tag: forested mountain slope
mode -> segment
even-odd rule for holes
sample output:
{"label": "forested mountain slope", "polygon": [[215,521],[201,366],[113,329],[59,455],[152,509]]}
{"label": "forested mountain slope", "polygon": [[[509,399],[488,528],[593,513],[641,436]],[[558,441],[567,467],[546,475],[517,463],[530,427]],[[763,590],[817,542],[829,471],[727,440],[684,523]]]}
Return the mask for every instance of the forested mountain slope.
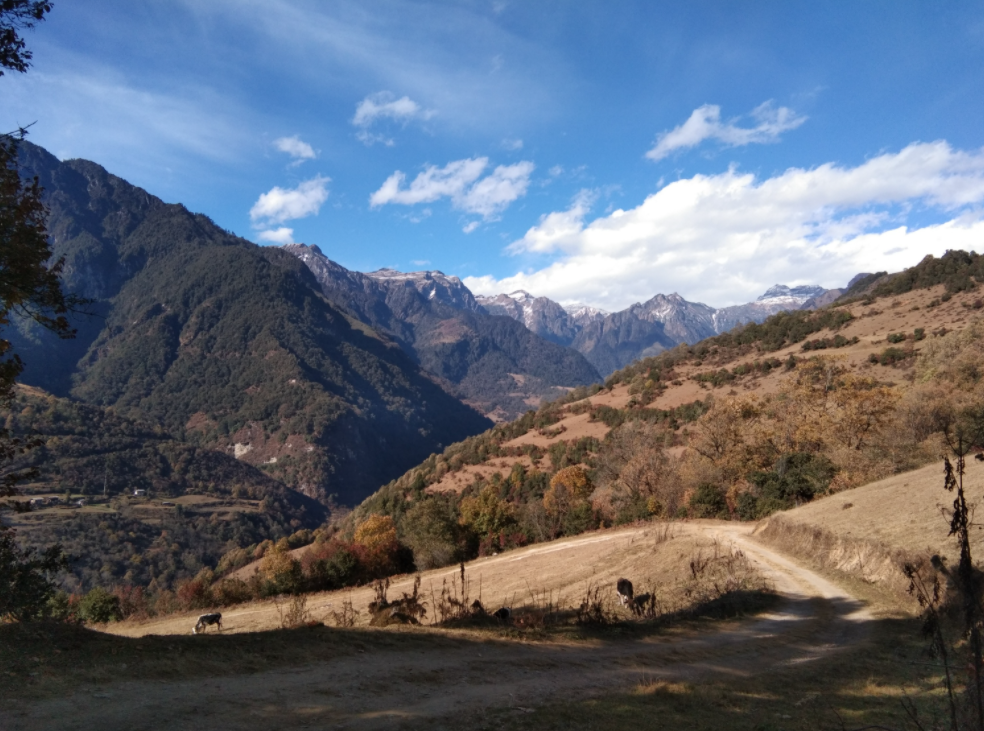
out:
{"label": "forested mountain slope", "polygon": [[[20,542],[43,547],[59,541],[73,557],[66,585],[70,588],[89,588],[95,584],[126,583],[145,586],[153,580],[163,589],[179,579],[192,576],[205,566],[214,566],[219,557],[234,547],[241,548],[316,527],[325,521],[329,511],[320,503],[293,490],[254,467],[225,454],[178,441],[160,427],[121,417],[112,410],[55,397],[30,387],[19,387],[4,424],[16,437],[40,439],[41,445],[16,458],[6,470],[37,469],[37,475],[22,486],[23,496],[14,502],[25,508],[29,499],[45,498],[47,503],[26,512],[4,513],[4,520],[15,524]],[[74,503],[82,497],[88,505],[80,508]]]}
{"label": "forested mountain slope", "polygon": [[99,405],[114,407],[123,415],[159,424],[169,432],[204,448],[221,450],[259,466],[287,484],[323,500],[333,494],[343,503],[353,503],[441,446],[487,428],[489,420],[451,396],[393,342],[329,303],[304,263],[280,249],[258,247],[217,227],[206,217],[163,202],[88,161],[73,160],[62,163],[39,147],[23,144],[23,171],[40,177],[50,209],[49,227],[56,257],[65,256],[65,288],[93,299],[96,316],[79,322],[79,339],[65,343],[24,327],[14,344],[28,365],[23,382]]}

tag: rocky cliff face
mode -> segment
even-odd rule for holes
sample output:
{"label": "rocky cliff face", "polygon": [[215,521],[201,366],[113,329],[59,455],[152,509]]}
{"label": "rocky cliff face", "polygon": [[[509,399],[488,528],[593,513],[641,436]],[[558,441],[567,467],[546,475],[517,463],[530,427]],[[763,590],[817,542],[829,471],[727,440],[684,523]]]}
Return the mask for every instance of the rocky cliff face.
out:
{"label": "rocky cliff face", "polygon": [[490,314],[507,316],[524,324],[528,329],[541,337],[564,346],[570,346],[580,329],[580,324],[568,311],[557,303],[545,297],[535,297],[524,291],[520,290],[509,294],[501,294],[494,297],[476,296],[477,302]]}
{"label": "rocky cliff face", "polygon": [[447,391],[496,420],[515,419],[545,399],[557,398],[570,388],[599,381],[601,376],[580,353],[536,334],[511,315],[490,314],[458,279],[435,271],[406,273],[385,269],[367,274],[355,273],[327,259],[319,248],[293,244],[283,248],[306,263],[330,300],[346,308],[358,319],[392,337],[404,350],[439,380]]}

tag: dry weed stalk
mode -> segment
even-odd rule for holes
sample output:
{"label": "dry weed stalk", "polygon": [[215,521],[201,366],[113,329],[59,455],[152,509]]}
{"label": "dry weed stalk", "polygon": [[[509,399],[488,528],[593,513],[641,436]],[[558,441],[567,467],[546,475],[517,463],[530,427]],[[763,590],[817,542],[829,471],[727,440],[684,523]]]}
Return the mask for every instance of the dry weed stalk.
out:
{"label": "dry weed stalk", "polygon": [[702,548],[692,555],[689,565],[690,575],[684,587],[684,595],[695,608],[715,601],[732,594],[749,591],[756,588],[756,575],[749,561],[742,551],[734,547],[725,552],[719,542],[715,540],[710,554],[705,554]]}
{"label": "dry weed stalk", "polygon": [[354,608],[351,599],[347,599],[342,601],[341,610],[332,610],[327,613],[326,620],[330,620],[330,624],[335,627],[342,628],[350,628],[354,627],[360,612]]}
{"label": "dry weed stalk", "polygon": [[279,618],[281,629],[294,629],[312,624],[312,619],[307,606],[307,596],[302,594],[294,594],[287,599],[282,595],[274,596],[274,602]]}
{"label": "dry weed stalk", "polygon": [[480,601],[469,602],[470,579],[467,578],[464,562],[460,562],[459,576],[452,576],[450,586],[446,578],[442,582],[440,600],[434,597],[433,584],[431,587],[432,601],[435,611],[435,623],[440,624],[451,621],[468,619],[474,615],[477,607],[481,607]]}

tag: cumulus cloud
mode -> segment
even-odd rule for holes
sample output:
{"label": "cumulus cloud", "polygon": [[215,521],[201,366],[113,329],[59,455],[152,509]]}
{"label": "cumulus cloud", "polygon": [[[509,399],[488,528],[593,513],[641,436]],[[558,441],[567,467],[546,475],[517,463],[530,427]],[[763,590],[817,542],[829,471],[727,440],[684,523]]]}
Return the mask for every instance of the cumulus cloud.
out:
{"label": "cumulus cloud", "polygon": [[480,222],[476,221],[471,221],[465,225],[462,229],[463,233],[468,234],[473,232],[480,226]]}
{"label": "cumulus cloud", "polygon": [[387,120],[401,124],[414,120],[426,120],[434,116],[435,111],[425,109],[406,95],[398,99],[391,92],[383,91],[368,96],[359,103],[351,123],[358,128],[357,138],[368,145],[378,142],[391,146],[395,143],[392,138],[380,133],[375,133],[370,130],[376,123]]}
{"label": "cumulus cloud", "polygon": [[257,235],[258,240],[275,244],[284,245],[294,243],[293,234],[293,229],[285,227],[278,227],[280,228],[260,231]]}
{"label": "cumulus cloud", "polygon": [[282,223],[289,220],[301,218],[317,214],[329,195],[327,188],[330,179],[319,175],[291,189],[276,187],[261,195],[250,211],[250,218],[256,224],[268,226]]}
{"label": "cumulus cloud", "polygon": [[[713,175],[700,175],[670,183],[630,210],[617,210],[588,222],[591,194],[581,193],[567,210],[549,214],[506,250],[515,255],[553,258],[550,264],[505,278],[475,277],[464,280],[475,293],[492,294],[522,289],[563,302],[584,301],[615,311],[659,293],[678,292],[689,299],[719,306],[750,301],[774,283],[842,286],[859,271],[898,270],[916,263],[927,254],[940,255],[949,248],[973,249],[984,239],[984,151],[967,152],[953,149],[945,142],[913,144],[898,152],[883,154],[853,168],[828,163],[812,169],[791,169],[764,180],[732,169]],[[912,211],[935,223],[910,223]]]}
{"label": "cumulus cloud", "polygon": [[647,158],[657,161],[680,149],[692,148],[709,139],[714,139],[728,146],[743,146],[755,143],[768,143],[777,141],[781,133],[798,127],[808,119],[786,107],[774,108],[772,101],[767,101],[752,111],[751,116],[759,123],[752,127],[739,127],[736,119],[726,123],[721,122],[721,111],[718,105],[704,105],[693,111],[687,121],[671,130],[660,134],[654,147],[645,154]]}
{"label": "cumulus cloud", "polygon": [[488,158],[482,157],[453,161],[441,168],[432,165],[427,167],[406,187],[406,174],[400,171],[394,172],[370,198],[370,206],[377,207],[388,204],[412,205],[432,202],[445,197],[449,198],[456,209],[483,216],[486,220],[493,218],[527,192],[530,177],[535,167],[532,162],[524,161],[512,165],[498,166],[488,175],[481,177],[488,166]]}
{"label": "cumulus cloud", "polygon": [[274,140],[273,144],[276,149],[289,155],[293,161],[290,165],[295,166],[302,164],[306,160],[314,159],[318,156],[311,145],[301,140],[298,135],[289,137],[284,137]]}

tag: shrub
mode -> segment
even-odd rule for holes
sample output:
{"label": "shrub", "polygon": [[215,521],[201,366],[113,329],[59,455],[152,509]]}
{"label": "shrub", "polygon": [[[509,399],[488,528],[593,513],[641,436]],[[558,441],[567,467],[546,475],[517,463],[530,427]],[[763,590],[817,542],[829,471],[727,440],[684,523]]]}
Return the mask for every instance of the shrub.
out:
{"label": "shrub", "polygon": [[445,566],[460,560],[460,529],[457,510],[453,501],[442,495],[430,497],[422,497],[414,502],[401,521],[401,527],[404,532],[404,539],[413,552],[414,562],[418,570],[425,570]]}
{"label": "shrub", "polygon": [[695,518],[728,518],[728,508],[724,492],[720,487],[711,483],[701,483],[690,499],[689,504],[691,516]]}
{"label": "shrub", "polygon": [[78,615],[81,620],[88,623],[103,623],[120,620],[122,616],[119,597],[100,587],[95,587],[86,594],[79,602]]}
{"label": "shrub", "polygon": [[303,556],[303,563],[306,570],[308,583],[311,588],[317,590],[332,590],[355,584],[360,573],[360,565],[357,553],[352,546],[341,541],[333,540],[310,550]]}
{"label": "shrub", "polygon": [[801,452],[797,452],[785,456],[778,461],[772,471],[760,471],[749,474],[747,479],[757,487],[757,495],[752,496],[754,505],[744,495],[740,496],[739,517],[745,520],[761,518],[778,510],[786,509],[812,500],[816,497],[825,493],[837,471],[836,467],[826,456]]}

